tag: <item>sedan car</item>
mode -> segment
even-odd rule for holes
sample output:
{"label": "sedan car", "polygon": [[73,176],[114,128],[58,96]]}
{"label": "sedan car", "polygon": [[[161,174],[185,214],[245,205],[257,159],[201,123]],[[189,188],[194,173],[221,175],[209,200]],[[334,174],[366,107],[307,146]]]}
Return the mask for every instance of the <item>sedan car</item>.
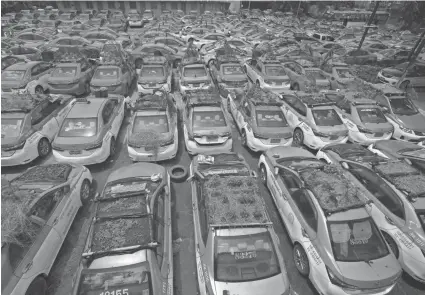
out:
{"label": "sedan car", "polygon": [[34,61],[41,60],[41,51],[39,48],[26,46],[22,46],[18,45],[20,46],[14,46],[8,49],[11,55],[21,58]]}
{"label": "sedan car", "polygon": [[26,62],[28,61],[25,57],[12,55],[2,55],[1,58],[1,71],[5,70],[5,69],[14,64],[21,62]]}
{"label": "sedan car", "polygon": [[[22,294],[46,294],[47,288],[46,280],[62,245],[67,238],[67,234],[79,209],[89,197],[91,184],[93,179],[89,170],[82,165],[60,164],[50,164],[46,165],[39,165],[30,168],[7,184],[2,181],[2,235],[11,239],[2,239],[2,247],[1,251],[2,259],[2,293],[15,295]],[[4,229],[15,232],[6,233]],[[20,228],[26,229],[22,233]],[[14,236],[17,232],[21,233]]]}
{"label": "sedan car", "polygon": [[425,81],[424,83],[425,73],[425,61],[417,61],[408,69],[403,81],[399,81],[408,65],[408,63],[403,63],[396,66],[395,67],[385,68],[380,71],[377,76],[379,81],[388,84],[395,86],[396,85],[400,85],[400,89],[404,89],[408,86],[414,87],[421,88],[425,87]]}
{"label": "sedan car", "polygon": [[425,172],[425,149],[423,146],[419,146],[413,143],[402,141],[387,140],[383,140],[374,143],[368,147],[369,150],[376,154],[386,158],[393,159],[405,159],[423,172]]}
{"label": "sedan car", "polygon": [[410,53],[410,50],[409,50],[408,50],[386,49],[375,53],[377,55],[377,59],[378,65],[382,66],[386,66],[386,67],[400,64],[408,61],[408,57]]}
{"label": "sedan car", "polygon": [[331,295],[338,294],[387,294],[393,289],[401,275],[401,268],[395,256],[386,242],[367,206],[363,193],[352,184],[354,177],[340,167],[325,164],[315,158],[313,154],[303,149],[291,147],[276,147],[268,150],[260,157],[259,166],[262,181],[268,188],[277,207],[293,246],[293,254],[295,265],[300,274],[309,278],[319,294]]}
{"label": "sedan car", "polygon": [[312,149],[318,149],[330,143],[345,143],[348,139],[348,130],[341,118],[338,114],[335,107],[335,103],[323,96],[315,94],[308,94],[300,92],[294,94],[284,94],[281,96],[283,103],[283,113],[289,124],[294,130],[293,139],[293,143],[297,146],[305,145]]}
{"label": "sedan car", "polygon": [[275,60],[265,59],[249,59],[244,65],[244,69],[247,75],[251,82],[264,89],[279,92],[290,89],[290,81],[288,76],[285,70],[279,61]]}
{"label": "sedan car", "polygon": [[94,216],[91,223],[79,266],[75,272],[72,295],[85,294],[113,294],[117,295],[142,294],[173,294],[173,253],[171,211],[171,192],[169,176],[165,168],[156,164],[146,163],[136,163],[113,171],[109,176],[102,192],[94,201]]}
{"label": "sedan car", "polygon": [[139,69],[143,63],[143,58],[146,56],[151,56],[158,52],[163,56],[167,58],[167,59],[173,67],[177,67],[180,63],[184,56],[184,52],[166,45],[150,43],[146,43],[128,52],[134,57],[136,68]]}
{"label": "sedan car", "polygon": [[108,95],[108,97],[96,97],[90,96],[84,99],[79,99],[72,107],[66,115],[64,120],[60,127],[59,131],[54,140],[52,145],[54,158],[60,162],[81,163],[87,165],[101,163],[114,156],[116,151],[116,141],[124,116],[124,97],[115,95]]}
{"label": "sedan car", "polygon": [[[197,248],[195,255],[197,270],[198,287],[200,294],[212,294],[216,295],[227,294],[264,294],[292,295],[284,260],[279,248],[279,240],[265,207],[264,200],[257,182],[255,172],[250,170],[249,166],[241,155],[234,153],[215,153],[210,155],[199,155],[194,158],[190,166],[190,174],[192,193],[191,199],[193,204],[194,237]],[[249,202],[243,201],[249,197]]]}
{"label": "sedan car", "polygon": [[39,103],[33,104],[33,95],[26,93],[2,93],[1,104],[1,110],[2,114],[1,123],[2,132],[1,153],[1,166],[15,166],[29,163],[39,157],[44,158],[50,154],[51,150],[51,143],[54,137],[57,133],[66,113],[71,109],[74,100],[70,97],[52,95],[39,97]]}
{"label": "sedan car", "polygon": [[171,92],[172,80],[173,74],[172,69],[165,57],[153,56],[149,56],[144,58],[143,59],[143,64],[140,70],[138,70],[138,84],[137,89],[139,93],[147,94],[152,93],[156,89],[162,89],[168,92]]}
{"label": "sedan car", "polygon": [[144,23],[144,22],[142,18],[139,14],[133,14],[129,16],[129,18],[128,23],[130,28],[139,27],[143,27]]}
{"label": "sedan car", "polygon": [[42,33],[25,32],[14,36],[13,38],[17,41],[23,42],[26,46],[33,47],[37,47],[44,44],[44,43],[49,41],[49,37],[53,37],[51,35],[49,36]]}
{"label": "sedan car", "polygon": [[[284,69],[290,79],[290,86],[292,90],[299,91],[305,91],[309,86],[314,85],[322,89],[330,89],[332,85],[330,81],[330,75],[321,69],[316,67],[313,67],[312,64],[307,61],[303,60],[299,60],[295,61],[284,62],[283,65]],[[303,66],[302,64],[307,65],[309,66]]]}
{"label": "sedan car", "polygon": [[127,32],[128,26],[128,22],[124,19],[126,18],[115,17],[110,19],[109,20],[105,25],[107,27],[115,31],[116,32],[121,32],[119,31]]}
{"label": "sedan car", "polygon": [[176,156],[178,149],[177,109],[172,97],[166,92],[157,91],[155,94],[142,96],[137,99],[132,108],[132,116],[127,131],[127,147],[130,158],[134,161],[161,161],[171,159]]}
{"label": "sedan car", "polygon": [[235,91],[239,91],[244,88],[248,85],[248,80],[246,74],[243,69],[239,61],[236,57],[231,57],[225,55],[221,56],[218,56],[214,62],[210,64],[209,70],[213,81],[217,86],[219,90],[220,94],[223,98],[227,98],[229,92]]}
{"label": "sedan car", "polygon": [[104,62],[97,67],[90,81],[90,91],[94,92],[100,90],[101,87],[107,88],[109,93],[118,94],[126,96],[129,94],[132,84],[137,75],[136,71],[133,67],[126,63],[118,64],[114,62],[108,65],[108,62]]}
{"label": "sedan car", "polygon": [[293,129],[289,125],[282,110],[282,103],[277,95],[273,93],[264,91],[259,88],[254,88],[244,94],[239,94],[235,95],[232,93],[228,95],[228,108],[236,123],[236,125],[241,134],[242,145],[249,147],[253,152],[263,151],[276,146],[287,146],[292,144]]}
{"label": "sedan car", "polygon": [[356,64],[360,65],[367,64],[372,64],[376,62],[377,60],[377,55],[373,53],[371,53],[365,50],[361,49],[362,50],[356,50],[348,51],[342,58],[344,62],[351,65],[352,64]]}
{"label": "sedan car", "polygon": [[180,65],[179,70],[180,76],[178,82],[180,91],[183,95],[187,91],[196,90],[205,90],[209,89],[213,87],[213,83],[209,72],[206,67],[201,60],[195,59],[184,59]]}
{"label": "sedan car", "polygon": [[232,138],[231,125],[223,107],[221,101],[220,95],[212,90],[199,90],[195,91],[191,91],[184,95],[184,101],[186,105],[183,111],[183,124],[184,138],[187,151],[191,156],[199,153],[207,153],[212,151],[219,152],[228,152],[232,150],[233,141]]}

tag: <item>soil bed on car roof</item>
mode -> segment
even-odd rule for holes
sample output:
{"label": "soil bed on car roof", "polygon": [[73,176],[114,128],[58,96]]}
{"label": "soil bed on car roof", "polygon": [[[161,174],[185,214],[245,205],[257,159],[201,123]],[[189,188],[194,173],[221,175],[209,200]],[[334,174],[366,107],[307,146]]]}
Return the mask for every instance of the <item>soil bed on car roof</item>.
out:
{"label": "soil bed on car roof", "polygon": [[147,213],[146,200],[146,196],[143,192],[143,195],[139,195],[114,199],[107,201],[100,202],[98,206],[98,211],[104,213],[110,213],[119,211],[134,210],[139,210],[143,213]]}

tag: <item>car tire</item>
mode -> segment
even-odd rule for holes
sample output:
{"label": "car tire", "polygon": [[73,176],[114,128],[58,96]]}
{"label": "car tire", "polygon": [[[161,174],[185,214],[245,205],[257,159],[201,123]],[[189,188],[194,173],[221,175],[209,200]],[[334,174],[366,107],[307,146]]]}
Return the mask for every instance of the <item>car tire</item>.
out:
{"label": "car tire", "polygon": [[39,85],[39,87],[38,85],[35,89],[35,93],[38,94],[44,94],[45,93],[43,87]]}
{"label": "car tire", "polygon": [[247,145],[247,140],[246,131],[243,129],[242,128],[241,135],[241,144],[246,147]]}
{"label": "car tire", "polygon": [[110,143],[110,153],[109,158],[112,159],[113,159],[114,156],[116,152],[116,141],[114,137],[112,137]]}
{"label": "car tire", "polygon": [[303,145],[304,140],[304,136],[302,130],[298,128],[294,131],[293,136],[293,144],[295,147],[299,147]]}
{"label": "car tire", "polygon": [[45,279],[43,277],[39,276],[31,283],[26,292],[25,295],[45,295],[47,291],[47,283]]}
{"label": "car tire", "polygon": [[188,173],[186,168],[184,166],[180,165],[175,165],[170,168],[169,171],[170,178],[175,182],[181,182],[185,180],[187,176]]}
{"label": "car tire", "polygon": [[84,180],[82,183],[80,190],[80,197],[81,201],[83,204],[87,202],[90,197],[91,189],[91,184],[89,180],[88,179],[84,179]]}
{"label": "car tire", "polygon": [[260,167],[260,176],[262,181],[264,185],[267,185],[267,171],[264,164],[261,164]]}
{"label": "car tire", "polygon": [[307,254],[303,248],[300,244],[296,243],[294,246],[293,251],[293,256],[295,265],[300,274],[306,277],[308,277],[310,270],[310,268]]}
{"label": "car tire", "polygon": [[52,147],[51,149],[51,144],[49,140],[48,139],[44,137],[39,141],[37,146],[38,154],[40,158],[44,158],[48,156],[50,154]]}
{"label": "car tire", "polygon": [[394,254],[397,259],[399,258],[399,250],[397,245],[393,238],[387,233],[383,231],[382,230],[382,234],[385,240]]}

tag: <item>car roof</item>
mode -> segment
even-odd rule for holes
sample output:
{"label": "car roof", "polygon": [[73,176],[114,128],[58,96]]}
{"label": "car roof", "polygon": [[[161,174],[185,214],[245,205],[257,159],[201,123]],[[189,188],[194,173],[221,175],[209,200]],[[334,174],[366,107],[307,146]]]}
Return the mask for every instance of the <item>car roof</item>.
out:
{"label": "car roof", "polygon": [[98,117],[99,112],[102,107],[108,100],[109,99],[101,98],[91,98],[86,100],[91,103],[83,102],[78,102],[74,105],[70,111],[67,116],[67,118],[81,118],[86,116],[89,117]]}
{"label": "car roof", "polygon": [[29,62],[22,62],[14,64],[7,68],[7,70],[26,70],[33,67],[43,62],[39,61],[31,61]]}
{"label": "car roof", "polygon": [[129,165],[118,169],[112,172],[109,176],[106,182],[110,182],[122,179],[133,177],[148,177],[154,174],[161,173],[164,177],[165,170],[162,166],[152,163],[134,163],[136,164]]}

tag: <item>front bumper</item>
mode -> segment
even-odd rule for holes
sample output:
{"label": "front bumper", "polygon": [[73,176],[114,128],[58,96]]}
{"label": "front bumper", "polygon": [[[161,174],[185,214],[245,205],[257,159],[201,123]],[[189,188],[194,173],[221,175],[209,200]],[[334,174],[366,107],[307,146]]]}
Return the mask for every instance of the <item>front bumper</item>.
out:
{"label": "front bumper", "polygon": [[5,152],[1,151],[1,166],[3,167],[7,167],[21,165],[26,164],[34,160],[39,156],[37,147],[37,143],[33,143],[33,144],[26,143],[23,148],[18,150]]}
{"label": "front bumper", "polygon": [[186,148],[189,154],[192,155],[208,153],[214,152],[215,153],[220,153],[231,152],[232,150],[233,142],[232,138],[227,139],[224,143],[220,144],[202,145],[200,145],[194,141],[185,138],[185,142]]}
{"label": "front bumper", "polygon": [[322,282],[313,282],[313,285],[315,285],[316,289],[319,293],[319,294],[326,295],[384,295],[389,293],[394,288],[395,284],[385,287],[377,289],[362,289],[364,290],[345,289],[335,285],[328,279],[326,281]]}
{"label": "front bumper", "polygon": [[393,135],[392,137],[399,140],[408,141],[412,142],[417,143],[421,142],[425,140],[425,136],[420,136],[415,134],[404,132],[406,131],[401,130],[399,126],[395,126]]}
{"label": "front bumper", "polygon": [[144,23],[143,21],[134,22],[130,21],[129,23],[129,27],[141,27],[145,24]]}
{"label": "front bumper", "polygon": [[400,251],[399,261],[404,271],[407,273],[413,278],[421,283],[425,283],[425,256],[417,246],[412,249],[404,249]]}
{"label": "front bumper", "polygon": [[103,143],[102,147],[94,150],[90,155],[70,155],[68,151],[61,151],[53,150],[53,155],[58,162],[66,162],[84,165],[89,165],[101,163],[105,162],[108,158],[110,153],[109,148],[110,144]]}
{"label": "front bumper", "polygon": [[348,136],[336,139],[337,140],[327,140],[325,141],[319,137],[312,135],[305,135],[304,140],[304,144],[308,147],[315,150],[319,149],[327,145],[332,143],[339,144],[346,143],[348,140]]}
{"label": "front bumper", "polygon": [[286,85],[279,86],[263,85],[263,87],[261,87],[265,90],[268,90],[273,92],[280,93],[283,91],[290,90],[290,84],[284,84]]}
{"label": "front bumper", "polygon": [[392,133],[384,133],[384,135],[380,137],[369,137],[364,134],[364,133],[357,131],[349,131],[349,141],[363,145],[369,145],[375,143],[376,141],[383,140],[388,140],[392,137]]}
{"label": "front bumper", "polygon": [[79,95],[84,94],[85,90],[84,85],[79,83],[78,83],[74,85],[53,84],[48,84],[48,88],[51,94],[60,94]]}
{"label": "front bumper", "polygon": [[178,149],[178,143],[179,142],[176,141],[168,146],[164,147],[160,147],[160,150],[159,150],[157,155],[155,156],[153,152],[147,151],[145,151],[143,147],[141,148],[134,148],[127,145],[128,153],[130,158],[134,161],[140,161],[149,162],[162,161],[172,159],[176,156]]}

